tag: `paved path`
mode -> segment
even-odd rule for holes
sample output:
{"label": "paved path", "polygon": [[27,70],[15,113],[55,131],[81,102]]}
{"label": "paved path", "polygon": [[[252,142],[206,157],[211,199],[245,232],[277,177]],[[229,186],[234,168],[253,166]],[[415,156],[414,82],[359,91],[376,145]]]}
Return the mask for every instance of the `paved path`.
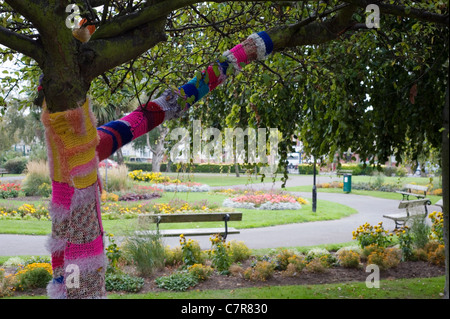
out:
{"label": "paved path", "polygon": [[[366,222],[374,225],[382,220],[386,229],[392,230],[395,223],[382,217],[384,213],[397,210],[399,200],[393,200],[357,195],[341,193],[322,193],[318,192],[318,200],[325,200],[346,205],[356,209],[358,213],[338,220],[301,223],[251,229],[242,229],[240,234],[232,234],[228,236],[228,240],[244,241],[249,248],[270,248],[300,246],[309,246],[323,244],[348,242],[352,240],[352,231]],[[0,234],[0,256],[31,255],[49,255],[45,247],[46,236],[12,235]],[[287,187],[312,184],[311,177],[299,176],[288,180]],[[191,237],[198,240],[203,249],[210,249],[209,236]],[[179,245],[178,238],[165,238],[164,243],[173,247]],[[261,188],[272,188],[272,182],[253,187]],[[318,177],[317,183],[331,180],[330,177]],[[305,198],[311,199],[311,193],[296,193]],[[282,183],[278,182],[273,186],[277,188]],[[430,211],[440,208],[437,207],[430,207]]]}

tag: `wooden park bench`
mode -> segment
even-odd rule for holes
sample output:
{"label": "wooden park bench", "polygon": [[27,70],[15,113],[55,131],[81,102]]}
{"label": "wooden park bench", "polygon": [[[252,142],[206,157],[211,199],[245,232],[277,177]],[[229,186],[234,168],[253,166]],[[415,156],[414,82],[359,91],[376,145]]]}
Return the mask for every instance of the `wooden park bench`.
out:
{"label": "wooden park bench", "polygon": [[[405,191],[396,191],[397,193],[402,194],[403,197],[402,200],[409,200],[409,196],[414,196],[419,199],[421,198],[425,198],[428,190],[428,186],[423,186],[412,184],[408,184],[403,187]],[[423,193],[413,193],[413,191],[418,191]]]}
{"label": "wooden park bench", "polygon": [[9,174],[9,173],[6,169],[2,168],[0,168],[0,173],[3,178],[4,173],[5,174]]}
{"label": "wooden park bench", "polygon": [[[186,236],[200,236],[220,234],[225,240],[228,234],[238,234],[241,232],[234,228],[228,227],[228,221],[242,221],[242,212],[224,212],[222,213],[191,213],[169,214],[141,214],[137,217],[139,222],[150,222],[155,223],[157,228],[156,232],[163,237],[176,237],[182,234]],[[194,222],[214,222],[217,221],[224,221],[224,228],[204,228],[182,229],[170,229],[160,230],[158,226],[162,223],[171,223]]]}
{"label": "wooden park bench", "polygon": [[395,229],[405,225],[408,220],[414,217],[419,217],[426,218],[428,212],[427,205],[431,205],[431,201],[426,198],[424,199],[401,201],[398,208],[403,210],[401,213],[397,213],[384,215],[382,216],[386,218],[391,219],[395,222]]}

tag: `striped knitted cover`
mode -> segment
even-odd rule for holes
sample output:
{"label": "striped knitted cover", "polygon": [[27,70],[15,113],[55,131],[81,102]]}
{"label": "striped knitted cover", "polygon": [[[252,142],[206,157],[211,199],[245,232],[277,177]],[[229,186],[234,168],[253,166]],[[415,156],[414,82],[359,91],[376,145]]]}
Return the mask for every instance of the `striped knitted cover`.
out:
{"label": "striped knitted cover", "polygon": [[[107,158],[124,145],[136,138],[148,132],[165,121],[178,117],[193,104],[223,82],[231,72],[239,72],[243,66],[255,60],[265,59],[273,50],[273,42],[265,31],[249,35],[245,41],[224,53],[222,57],[202,72],[201,79],[194,78],[175,91],[167,90],[158,98],[138,108],[126,116],[96,128],[96,121],[90,109],[89,100],[76,109],[62,112],[50,113],[45,108],[41,119],[45,127],[50,171],[52,182],[52,196],[49,208],[52,221],[52,233],[46,245],[52,256],[53,280],[46,286],[49,298],[85,299],[90,298],[105,298],[105,272],[107,263],[105,255],[99,198],[98,162]],[[179,103],[180,97],[185,102]]]}
{"label": "striped knitted cover", "polygon": [[[134,139],[146,133],[167,120],[178,117],[184,111],[222,83],[227,78],[227,74],[239,72],[243,66],[255,60],[263,60],[273,51],[273,43],[269,36],[265,31],[250,35],[247,39],[230,50],[225,52],[222,57],[202,72],[202,76],[198,79],[195,77],[187,83],[183,85],[176,91],[169,89],[164,92],[160,97],[144,105],[142,105],[136,110],[123,118],[119,120],[113,121],[98,128],[100,140],[97,150],[100,161],[108,157],[112,154],[119,148]],[[179,98],[185,99],[184,105],[180,106],[178,102]],[[229,68],[232,68],[230,73]]]}

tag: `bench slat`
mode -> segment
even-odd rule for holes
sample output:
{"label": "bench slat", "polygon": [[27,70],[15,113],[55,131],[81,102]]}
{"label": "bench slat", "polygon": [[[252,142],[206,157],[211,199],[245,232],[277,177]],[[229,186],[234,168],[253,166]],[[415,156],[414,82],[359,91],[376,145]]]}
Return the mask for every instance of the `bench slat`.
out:
{"label": "bench slat", "polygon": [[428,187],[426,186],[417,185],[413,184],[408,184],[404,186],[404,188],[409,189],[411,189],[423,191],[425,192],[428,191]]}
{"label": "bench slat", "polygon": [[[216,234],[221,234],[221,235],[225,234],[224,228],[197,228],[193,229],[175,229],[159,230],[159,234],[164,237],[177,237],[182,234],[186,236],[204,236]],[[152,230],[144,231],[135,232],[139,235],[142,235],[150,233],[155,235],[156,231]],[[241,232],[234,228],[228,228],[228,234],[238,234]]]}
{"label": "bench slat", "polygon": [[224,217],[228,214],[230,217],[229,221],[242,221],[242,213],[238,212],[230,212],[228,213],[208,213],[178,214],[142,214],[138,216],[138,220],[143,220],[155,223],[157,223],[159,217],[159,223],[169,223],[192,222],[197,222],[220,221],[224,221]]}
{"label": "bench slat", "polygon": [[420,200],[402,201],[399,204],[399,209],[403,209],[413,207],[424,205],[430,205],[431,203],[429,199],[418,199]]}

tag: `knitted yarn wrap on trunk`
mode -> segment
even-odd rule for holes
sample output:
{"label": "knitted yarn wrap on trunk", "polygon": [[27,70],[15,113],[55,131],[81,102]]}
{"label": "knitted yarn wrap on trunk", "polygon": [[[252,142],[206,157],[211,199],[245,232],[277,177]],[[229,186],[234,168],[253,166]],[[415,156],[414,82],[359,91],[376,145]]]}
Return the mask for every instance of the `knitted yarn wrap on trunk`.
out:
{"label": "knitted yarn wrap on trunk", "polygon": [[100,181],[98,177],[98,162],[107,158],[123,146],[168,120],[179,117],[198,101],[226,80],[229,75],[237,73],[247,64],[253,61],[265,59],[273,50],[273,44],[268,34],[263,31],[251,35],[243,42],[225,53],[216,61],[204,70],[199,77],[195,77],[177,89],[167,89],[157,98],[141,106],[121,119],[110,122],[97,128],[96,121],[90,108],[89,99],[76,109],[62,112],[51,113],[44,107],[42,119],[45,129],[45,133],[52,186],[52,196],[49,208],[52,221],[52,232],[48,239],[47,247],[52,256],[53,279],[47,286],[48,297],[56,299],[77,299],[106,298],[105,275],[107,263],[105,254],[99,195]]}
{"label": "knitted yarn wrap on trunk", "polygon": [[106,294],[104,282],[104,275],[106,268],[106,259],[104,249],[99,197],[98,164],[96,149],[99,143],[95,119],[90,108],[89,99],[84,104],[77,108],[63,112],[49,113],[45,106],[42,116],[42,121],[44,125],[48,152],[50,173],[52,180],[52,196],[49,209],[52,220],[52,233],[48,239],[47,246],[52,256],[53,279],[47,286],[48,297],[56,299],[80,299],[105,298]]}

